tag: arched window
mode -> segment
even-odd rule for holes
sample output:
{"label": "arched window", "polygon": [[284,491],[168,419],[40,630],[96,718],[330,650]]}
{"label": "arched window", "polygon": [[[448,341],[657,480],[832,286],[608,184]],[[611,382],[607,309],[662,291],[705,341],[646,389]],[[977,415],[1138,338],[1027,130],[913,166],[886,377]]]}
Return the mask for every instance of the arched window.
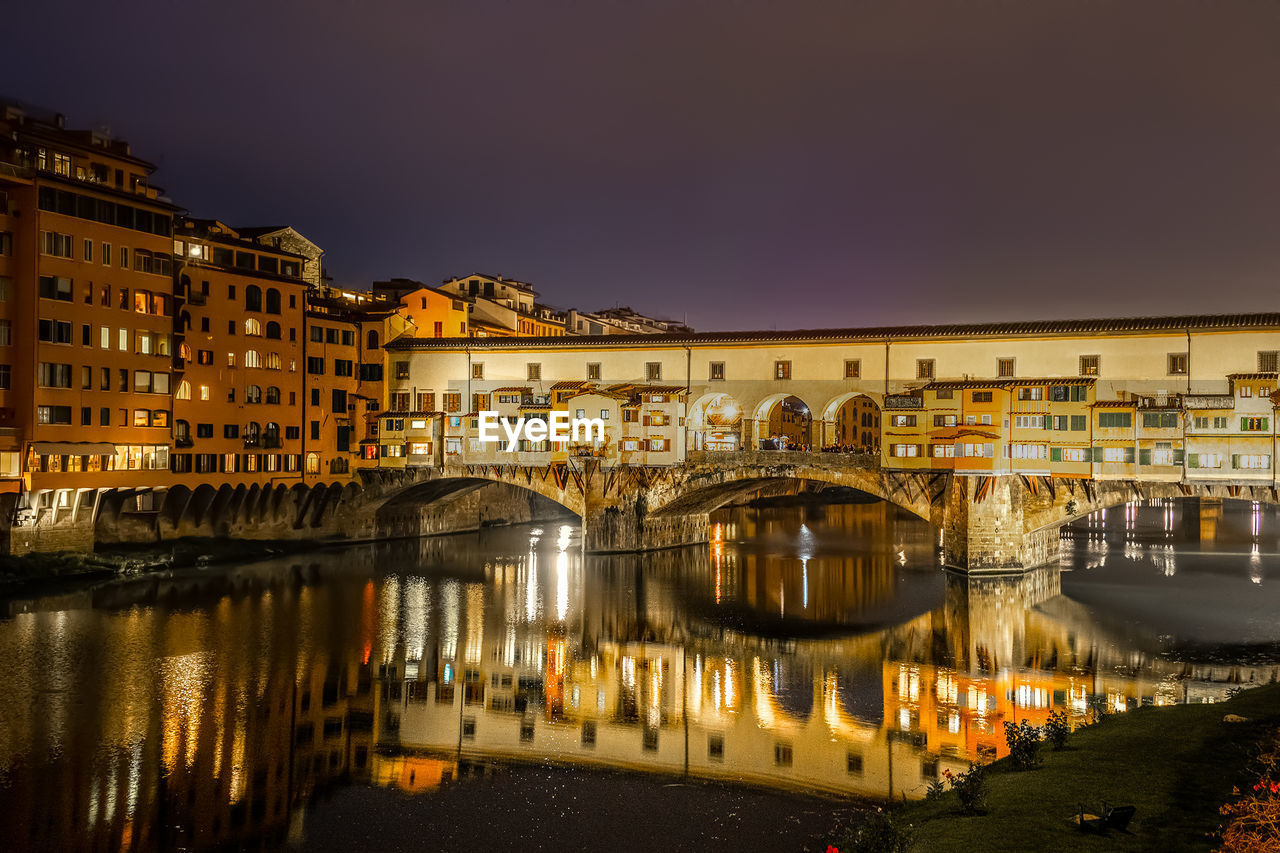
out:
{"label": "arched window", "polygon": [[261,355],[255,350],[249,350],[245,352],[244,366],[248,368],[254,368],[261,367]]}
{"label": "arched window", "polygon": [[184,380],[179,385],[175,394],[175,399],[180,400],[191,400],[191,386],[188,381]]}
{"label": "arched window", "polygon": [[253,311],[262,311],[262,291],[259,286],[250,284],[245,288],[245,304],[246,310]]}
{"label": "arched window", "polygon": [[260,322],[255,318],[249,318],[244,321],[244,334],[250,336],[260,336],[262,333]]}
{"label": "arched window", "polygon": [[189,422],[183,419],[179,419],[174,421],[174,437],[177,442],[185,442],[190,441],[190,435]]}
{"label": "arched window", "polygon": [[256,441],[261,436],[261,428],[259,424],[251,421],[246,425],[245,436],[246,440],[252,440]]}
{"label": "arched window", "polygon": [[266,293],[266,312],[270,314],[275,314],[277,315],[281,313],[281,297],[279,291],[274,288],[269,288]]}
{"label": "arched window", "polygon": [[265,426],[263,433],[264,437],[268,439],[279,439],[280,431],[279,425],[274,422],[268,422]]}
{"label": "arched window", "polygon": [[379,347],[379,336],[377,331],[370,329],[367,334],[366,349],[375,350]]}
{"label": "arched window", "polygon": [[264,400],[266,404],[279,404],[281,396],[279,387],[273,386],[268,386],[265,391]]}
{"label": "arched window", "polygon": [[179,348],[179,357],[185,362],[191,362],[191,349],[189,344],[182,343]]}
{"label": "arched window", "polygon": [[266,326],[266,338],[277,340],[281,339],[281,329],[280,324],[274,321],[269,321]]}
{"label": "arched window", "polygon": [[181,331],[190,331],[192,322],[190,313],[184,310],[182,313],[180,318],[181,322]]}
{"label": "arched window", "polygon": [[281,360],[279,354],[274,352],[270,352],[266,354],[264,367],[268,369],[279,370],[281,366]]}
{"label": "arched window", "polygon": [[262,402],[262,392],[260,387],[256,385],[248,385],[245,390],[245,403],[257,404]]}
{"label": "arched window", "polygon": [[306,454],[305,467],[305,473],[310,474],[318,474],[320,469],[319,462],[319,455],[313,451]]}

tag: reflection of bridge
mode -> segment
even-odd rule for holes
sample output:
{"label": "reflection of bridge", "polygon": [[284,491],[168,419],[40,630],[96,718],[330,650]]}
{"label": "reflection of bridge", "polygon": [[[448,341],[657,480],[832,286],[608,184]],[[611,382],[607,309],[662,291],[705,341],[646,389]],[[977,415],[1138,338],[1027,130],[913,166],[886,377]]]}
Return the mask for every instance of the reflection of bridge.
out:
{"label": "reflection of bridge", "polygon": [[[880,629],[826,639],[774,640],[738,634],[697,616],[723,589],[712,548],[584,558],[551,528],[537,542],[485,539],[460,551],[457,539],[424,539],[176,577],[150,577],[15,607],[0,627],[0,680],[10,695],[0,759],[10,792],[0,806],[0,848],[192,847],[195,838],[232,846],[262,838],[278,842],[311,793],[345,775],[428,789],[449,765],[423,760],[381,763],[374,754],[445,752],[451,757],[565,761],[875,796],[917,796],[939,770],[1003,751],[1000,722],[1064,710],[1078,719],[1100,704],[1112,709],[1218,697],[1237,684],[1276,680],[1275,666],[1229,667],[1170,660],[1101,631],[1084,611],[1059,595],[1055,567],[1011,575],[948,574],[942,605]],[[872,589],[828,587],[834,609],[894,594],[894,576],[868,565],[864,580]],[[31,667],[46,659],[66,666]]]}

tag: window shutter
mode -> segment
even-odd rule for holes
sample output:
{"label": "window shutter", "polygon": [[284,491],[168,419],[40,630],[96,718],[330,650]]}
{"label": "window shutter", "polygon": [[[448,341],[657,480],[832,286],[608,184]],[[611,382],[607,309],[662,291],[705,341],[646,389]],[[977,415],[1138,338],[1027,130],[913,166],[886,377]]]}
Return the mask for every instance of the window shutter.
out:
{"label": "window shutter", "polygon": [[1264,416],[1261,420],[1261,428],[1264,432],[1269,429],[1269,419]]}
{"label": "window shutter", "polygon": [[1102,446],[1092,446],[1091,462],[1102,462]]}
{"label": "window shutter", "polygon": [[1199,453],[1192,453],[1187,455],[1187,464],[1189,468],[1199,468]]}
{"label": "window shutter", "polygon": [[1139,454],[1139,464],[1145,466],[1151,465],[1151,449],[1140,449]]}
{"label": "window shutter", "polygon": [[1232,460],[1232,469],[1239,469],[1239,454],[1232,454],[1231,458]]}
{"label": "window shutter", "polygon": [[1125,463],[1132,464],[1134,461],[1134,447],[1125,447]]}
{"label": "window shutter", "polygon": [[1062,452],[1060,447],[1052,447],[1050,450],[1050,457],[1051,461],[1058,462],[1062,461]]}
{"label": "window shutter", "polygon": [[1174,463],[1179,465],[1183,464],[1185,451],[1181,449],[1177,449],[1179,450],[1174,450],[1173,455]]}
{"label": "window shutter", "polygon": [[1247,431],[1248,427],[1248,419],[1242,417],[1240,424],[1240,431]]}

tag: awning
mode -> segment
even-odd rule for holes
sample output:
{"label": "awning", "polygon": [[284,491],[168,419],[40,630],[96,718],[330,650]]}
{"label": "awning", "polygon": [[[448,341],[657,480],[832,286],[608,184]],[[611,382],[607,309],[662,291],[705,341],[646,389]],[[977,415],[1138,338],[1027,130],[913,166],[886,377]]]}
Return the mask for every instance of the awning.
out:
{"label": "awning", "polygon": [[33,442],[30,449],[39,455],[114,455],[116,451],[116,444],[104,442]]}

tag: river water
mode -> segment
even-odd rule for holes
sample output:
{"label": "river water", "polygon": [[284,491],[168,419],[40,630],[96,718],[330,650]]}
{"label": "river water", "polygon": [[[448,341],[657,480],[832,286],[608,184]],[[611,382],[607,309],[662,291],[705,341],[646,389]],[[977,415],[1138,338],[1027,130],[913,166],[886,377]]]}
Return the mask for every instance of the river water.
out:
{"label": "river water", "polygon": [[796,849],[852,801],[919,796],[938,773],[1005,754],[1002,722],[1064,712],[1075,722],[1144,705],[1215,701],[1280,674],[1280,524],[1272,511],[1243,502],[1193,502],[1132,505],[1088,518],[1066,531],[1061,565],[1010,576],[963,577],[940,568],[936,529],[883,503],[734,508],[715,514],[709,545],[642,555],[583,556],[573,523],[494,529],[478,534],[386,543],[102,584],[3,603],[0,630],[0,849],[407,849],[672,848],[757,840],[759,849]]}

